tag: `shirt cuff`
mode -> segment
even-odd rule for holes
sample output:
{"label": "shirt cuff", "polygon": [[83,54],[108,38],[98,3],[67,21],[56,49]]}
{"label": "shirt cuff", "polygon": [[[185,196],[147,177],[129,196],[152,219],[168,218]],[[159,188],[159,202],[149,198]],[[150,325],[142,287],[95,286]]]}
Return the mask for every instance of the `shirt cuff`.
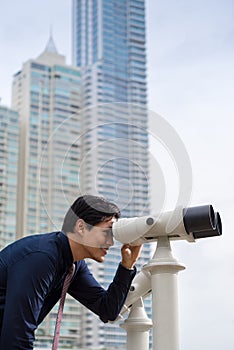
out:
{"label": "shirt cuff", "polygon": [[137,270],[135,266],[134,265],[133,269],[128,269],[126,268],[120,263],[118,267],[116,272],[115,279],[121,281],[121,283],[123,283],[127,285],[132,282],[132,281],[136,274]]}

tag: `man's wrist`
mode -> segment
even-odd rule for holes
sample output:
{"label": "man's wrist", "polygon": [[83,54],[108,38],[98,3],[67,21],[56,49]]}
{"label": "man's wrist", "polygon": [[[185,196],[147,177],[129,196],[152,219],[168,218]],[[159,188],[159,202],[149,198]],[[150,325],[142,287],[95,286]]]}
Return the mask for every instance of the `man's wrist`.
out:
{"label": "man's wrist", "polygon": [[128,270],[134,270],[134,265],[129,265],[123,262],[121,262],[121,265]]}

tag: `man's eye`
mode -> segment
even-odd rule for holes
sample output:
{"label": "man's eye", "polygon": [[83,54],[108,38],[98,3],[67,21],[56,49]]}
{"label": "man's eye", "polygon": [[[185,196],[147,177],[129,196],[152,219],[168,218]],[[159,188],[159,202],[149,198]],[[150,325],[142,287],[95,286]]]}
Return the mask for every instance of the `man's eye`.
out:
{"label": "man's eye", "polygon": [[113,234],[112,229],[107,229],[109,230],[105,230],[105,235],[108,236],[113,236]]}

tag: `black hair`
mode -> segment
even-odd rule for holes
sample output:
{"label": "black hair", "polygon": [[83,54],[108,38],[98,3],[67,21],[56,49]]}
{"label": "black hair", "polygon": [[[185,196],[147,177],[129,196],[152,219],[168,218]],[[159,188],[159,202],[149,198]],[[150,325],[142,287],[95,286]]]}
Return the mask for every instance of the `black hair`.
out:
{"label": "black hair", "polygon": [[64,218],[62,229],[65,233],[70,232],[74,232],[74,228],[77,220],[82,219],[89,225],[93,226],[109,217],[114,217],[118,219],[120,216],[120,211],[117,205],[106,200],[105,198],[91,195],[83,195],[85,196],[78,197],[71,206],[68,210]]}

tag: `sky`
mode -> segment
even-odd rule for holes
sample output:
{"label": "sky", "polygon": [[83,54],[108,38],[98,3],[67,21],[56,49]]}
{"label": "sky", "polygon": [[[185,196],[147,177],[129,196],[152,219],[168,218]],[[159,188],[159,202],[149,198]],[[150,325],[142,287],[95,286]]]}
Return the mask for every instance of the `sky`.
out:
{"label": "sky", "polygon": [[[233,118],[234,104],[233,94],[234,90],[234,2],[230,0],[146,0],[147,38],[147,65],[150,124],[149,122],[152,194],[152,211],[157,210],[157,199],[161,194],[160,185],[157,181],[159,170],[166,185],[165,209],[172,211],[182,190],[186,189],[182,204],[192,206],[210,204],[220,213],[223,225],[223,236],[198,240],[194,243],[179,241],[171,243],[174,256],[187,267],[178,275],[179,305],[180,350],[195,350],[199,349],[214,350],[234,350],[234,233],[232,227],[234,208],[234,163],[233,159],[234,145],[234,122]],[[0,95],[3,105],[10,105],[11,83],[12,77],[29,58],[35,58],[44,50],[51,30],[59,52],[67,56],[67,63],[71,63],[71,1],[65,0],[18,1],[10,0],[1,3],[0,26]],[[172,136],[163,137],[157,128],[159,118],[171,129]],[[174,149],[172,138],[175,142],[176,148],[180,145],[181,149]],[[181,158],[186,160],[181,166]]]}

